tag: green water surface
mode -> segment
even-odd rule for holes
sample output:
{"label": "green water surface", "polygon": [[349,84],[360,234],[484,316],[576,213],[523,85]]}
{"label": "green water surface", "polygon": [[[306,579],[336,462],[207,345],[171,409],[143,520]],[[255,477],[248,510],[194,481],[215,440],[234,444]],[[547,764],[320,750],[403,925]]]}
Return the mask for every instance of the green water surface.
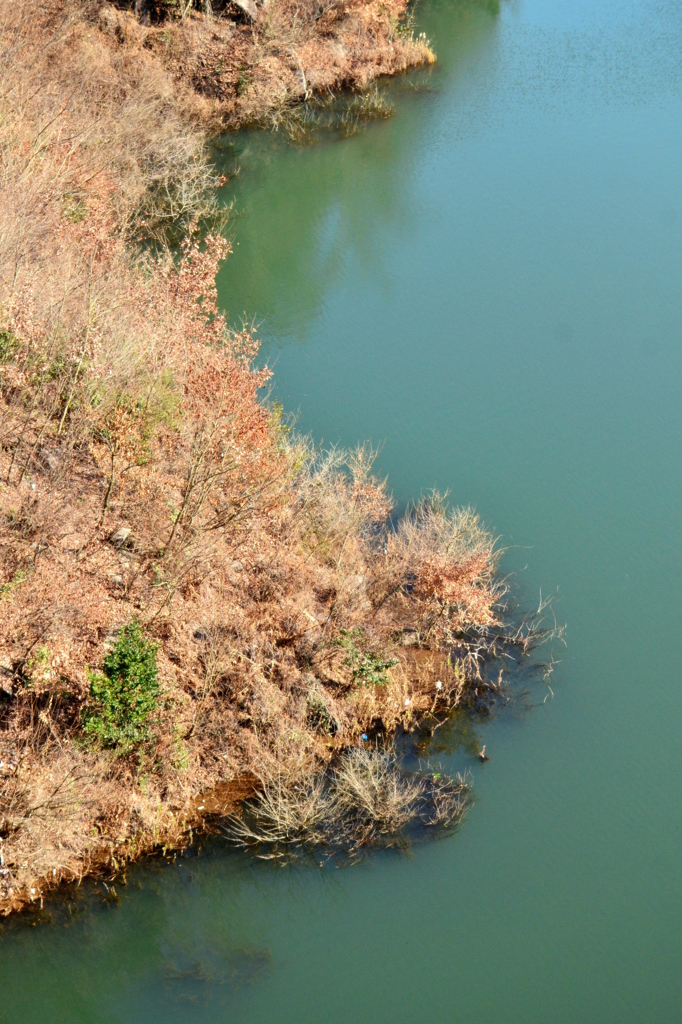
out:
{"label": "green water surface", "polygon": [[232,319],[256,319],[275,378],[274,394],[318,440],[348,444],[367,438],[383,444],[379,464],[401,505],[429,487],[449,488],[455,502],[474,504],[510,547],[504,561],[526,601],[558,591],[557,615],[568,624],[568,649],[552,681],[555,699],[524,714],[498,717],[474,727],[493,759],[481,767],[462,746],[443,760],[472,770],[478,800],[458,835],[405,856],[379,856],[351,869],[277,868],[213,846],[168,866],[134,871],[118,905],[96,907],[50,926],[13,928],[0,936],[0,1023],[104,1022],[186,1024],[662,1024],[682,1021],[681,909],[682,695],[679,641],[682,588],[680,384],[682,379],[682,6],[673,0],[508,0],[430,0],[418,9],[418,24],[433,41],[440,64],[386,85],[397,115],[353,138],[296,147],[269,133],[233,136],[219,146],[226,168],[242,168],[230,189],[239,214],[232,227],[235,251],[219,276],[220,298]]}

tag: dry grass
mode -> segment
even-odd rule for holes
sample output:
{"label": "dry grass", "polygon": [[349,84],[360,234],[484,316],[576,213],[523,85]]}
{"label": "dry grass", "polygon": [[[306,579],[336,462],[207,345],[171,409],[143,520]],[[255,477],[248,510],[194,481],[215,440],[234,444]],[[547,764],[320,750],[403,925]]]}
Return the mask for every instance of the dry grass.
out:
{"label": "dry grass", "polygon": [[[0,30],[8,59],[3,62],[0,82],[3,201],[15,213],[12,218],[3,217],[0,241],[3,264],[19,246],[30,249],[33,261],[40,252],[47,209],[51,207],[51,229],[59,229],[61,219],[79,223],[91,213],[112,215],[119,230],[144,228],[147,233],[157,233],[167,225],[187,224],[196,217],[215,213],[215,189],[218,182],[206,158],[204,136],[190,123],[208,117],[207,105],[192,92],[174,83],[145,48],[112,47],[92,16],[92,5],[52,0],[36,5],[23,0],[5,0],[0,6]],[[35,205],[42,207],[42,217],[35,217]]]}

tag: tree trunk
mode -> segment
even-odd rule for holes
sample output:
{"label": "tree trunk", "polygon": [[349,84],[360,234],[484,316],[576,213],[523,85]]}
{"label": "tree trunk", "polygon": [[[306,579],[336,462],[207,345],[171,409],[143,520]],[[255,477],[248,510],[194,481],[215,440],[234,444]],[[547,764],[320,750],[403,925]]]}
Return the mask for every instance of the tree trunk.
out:
{"label": "tree trunk", "polygon": [[151,10],[152,0],[135,0],[135,13],[138,20],[142,25],[149,26],[151,19]]}

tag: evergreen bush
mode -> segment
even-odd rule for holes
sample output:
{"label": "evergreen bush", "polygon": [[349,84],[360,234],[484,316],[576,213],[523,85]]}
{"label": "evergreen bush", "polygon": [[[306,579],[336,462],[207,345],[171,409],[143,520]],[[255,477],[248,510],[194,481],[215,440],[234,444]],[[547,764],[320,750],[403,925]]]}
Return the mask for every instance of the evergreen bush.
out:
{"label": "evergreen bush", "polygon": [[141,624],[134,617],[120,632],[114,647],[104,660],[103,671],[88,671],[90,686],[90,700],[83,713],[83,730],[105,747],[116,748],[123,754],[148,739],[150,719],[157,707],[159,691],[157,661],[157,645],[146,639]]}

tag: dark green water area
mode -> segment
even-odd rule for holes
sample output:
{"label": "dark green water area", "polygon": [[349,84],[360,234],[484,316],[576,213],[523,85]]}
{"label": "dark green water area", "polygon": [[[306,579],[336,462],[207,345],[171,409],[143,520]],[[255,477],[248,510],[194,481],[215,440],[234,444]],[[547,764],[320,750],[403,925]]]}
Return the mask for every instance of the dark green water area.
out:
{"label": "dark green water area", "polygon": [[313,145],[290,144],[280,133],[242,134],[220,142],[220,160],[242,171],[226,189],[235,200],[234,253],[219,275],[220,298],[231,318],[258,321],[266,360],[275,368],[274,395],[318,441],[351,445],[366,438],[383,445],[378,465],[402,505],[430,487],[449,488],[454,502],[474,504],[508,547],[504,562],[525,602],[556,591],[558,618],[568,624],[568,647],[552,681],[554,701],[472,724],[493,759],[483,766],[472,757],[469,727],[453,729],[440,746],[444,765],[472,770],[477,802],[454,838],[417,847],[411,856],[378,855],[350,868],[273,867],[211,843],[170,864],[155,863],[130,871],[118,903],[84,898],[53,912],[53,924],[5,927],[0,938],[0,1023],[401,1024],[662,1024],[682,1021],[682,693],[679,650],[682,579],[682,7],[677,0],[503,0],[499,9],[484,0],[428,0],[417,9],[417,24],[433,41],[440,64],[382,86],[396,114],[347,140],[325,135]]}

